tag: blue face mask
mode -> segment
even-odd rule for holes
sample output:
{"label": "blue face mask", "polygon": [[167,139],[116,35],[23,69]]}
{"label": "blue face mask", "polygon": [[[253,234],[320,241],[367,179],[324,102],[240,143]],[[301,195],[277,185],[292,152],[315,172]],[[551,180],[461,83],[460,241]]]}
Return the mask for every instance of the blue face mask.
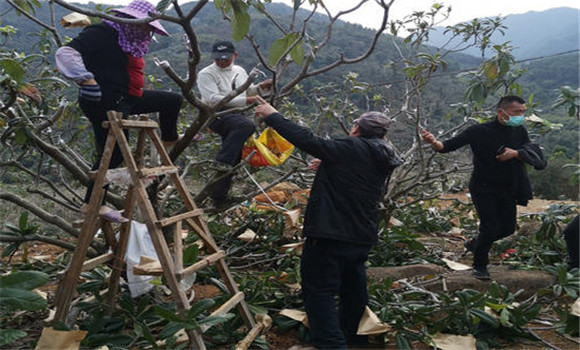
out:
{"label": "blue face mask", "polygon": [[505,125],[514,127],[522,125],[524,122],[524,115],[512,116],[509,115],[506,111],[502,109],[503,112],[509,117],[508,121],[505,122]]}
{"label": "blue face mask", "polygon": [[505,125],[511,126],[514,127],[522,125],[524,122],[524,116],[522,115],[518,115],[520,116],[510,116],[508,121],[507,121]]}

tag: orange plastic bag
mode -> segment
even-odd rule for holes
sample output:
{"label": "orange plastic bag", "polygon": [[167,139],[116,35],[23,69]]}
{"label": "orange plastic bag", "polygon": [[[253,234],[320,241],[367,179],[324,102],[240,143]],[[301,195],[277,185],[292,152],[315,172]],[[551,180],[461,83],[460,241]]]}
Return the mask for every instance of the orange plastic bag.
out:
{"label": "orange plastic bag", "polygon": [[242,158],[245,159],[252,151],[256,151],[253,156],[249,160],[249,165],[253,167],[272,166],[277,166],[283,164],[292,153],[295,147],[280,135],[273,128],[267,127],[257,138],[252,135],[246,142],[242,150]]}

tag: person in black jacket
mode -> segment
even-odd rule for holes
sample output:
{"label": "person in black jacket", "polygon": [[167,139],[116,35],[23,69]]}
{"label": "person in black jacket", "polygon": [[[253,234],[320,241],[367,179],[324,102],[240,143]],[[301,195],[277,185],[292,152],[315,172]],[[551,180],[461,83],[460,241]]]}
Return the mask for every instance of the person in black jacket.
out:
{"label": "person in black jacket", "polygon": [[[140,24],[118,23],[104,19],[101,23],[86,27],[78,36],[65,46],[58,49],[55,57],[58,69],[65,76],[79,85],[78,103],[83,112],[91,122],[94,133],[98,157],[91,170],[98,169],[108,133],[101,124],[108,119],[106,113],[110,110],[121,112],[125,115],[158,112],[162,139],[167,148],[176,142],[178,138],[176,125],[183,98],[180,94],[166,91],[143,90],[144,82],[144,61],[143,56],[147,53],[153,34],[168,36],[167,32],[158,20]],[[144,0],[134,0],[128,6],[112,10],[116,16],[123,18],[141,19],[149,17],[149,13],[156,13],[155,6]],[[101,217],[110,221],[127,222],[126,218],[122,217],[120,213],[103,205],[99,211]],[[117,168],[123,160],[119,147],[115,147],[109,168]],[[90,181],[81,211],[84,215],[92,192],[94,182]]]}
{"label": "person in black jacket", "polygon": [[473,277],[486,280],[491,278],[487,269],[489,261],[488,255],[493,242],[508,236],[514,232],[516,227],[516,204],[525,206],[532,197],[532,191],[524,163],[532,164],[538,170],[544,169],[547,163],[539,146],[530,142],[526,129],[522,126],[526,109],[524,100],[516,96],[503,96],[497,104],[497,116],[495,120],[469,127],[458,135],[443,142],[438,141],[435,136],[426,130],[422,130],[422,137],[438,152],[445,153],[453,151],[467,144],[472,150],[474,167],[469,185],[471,196],[480,221],[479,234],[475,239],[465,242],[466,248],[474,254],[473,265]]}
{"label": "person in black jacket", "polygon": [[[319,159],[320,163],[312,186],[304,218],[303,233],[305,240],[300,267],[302,292],[310,329],[310,341],[313,346],[322,349],[346,349],[346,343],[365,343],[366,337],[357,336],[358,325],[368,300],[365,269],[365,264],[372,246],[378,239],[378,205],[386,181],[394,169],[402,163],[401,159],[388,144],[385,137],[390,125],[390,120],[380,112],[367,112],[354,121],[349,137],[341,139],[324,139],[315,135],[309,130],[286,119],[260,97],[255,114],[295,146]],[[334,298],[339,295],[339,307],[336,311]]]}

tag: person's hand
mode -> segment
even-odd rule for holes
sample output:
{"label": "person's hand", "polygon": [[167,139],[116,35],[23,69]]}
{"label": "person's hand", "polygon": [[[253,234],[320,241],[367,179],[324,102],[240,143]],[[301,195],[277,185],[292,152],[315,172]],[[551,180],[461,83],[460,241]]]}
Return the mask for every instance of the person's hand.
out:
{"label": "person's hand", "polygon": [[278,113],[278,111],[272,106],[262,98],[258,96],[256,96],[257,98],[258,106],[255,107],[255,114],[256,118],[263,118],[269,115],[274,113]]}
{"label": "person's hand", "polygon": [[246,104],[250,104],[259,103],[258,99],[256,98],[259,96],[246,96]]}
{"label": "person's hand", "polygon": [[273,84],[273,80],[272,79],[268,79],[259,83],[259,85],[260,89],[265,90],[269,90],[271,89]]}
{"label": "person's hand", "polygon": [[313,159],[308,163],[308,168],[312,170],[318,170],[319,167],[321,163],[321,160],[317,158]]}
{"label": "person's hand", "polygon": [[438,151],[442,149],[443,149],[443,144],[435,138],[435,136],[431,133],[426,130],[421,130],[422,135],[421,135],[424,141],[432,145],[434,149]]}
{"label": "person's hand", "polygon": [[506,147],[505,147],[502,153],[496,156],[496,159],[501,162],[509,161],[509,160],[520,157],[519,156],[519,152],[516,150]]}

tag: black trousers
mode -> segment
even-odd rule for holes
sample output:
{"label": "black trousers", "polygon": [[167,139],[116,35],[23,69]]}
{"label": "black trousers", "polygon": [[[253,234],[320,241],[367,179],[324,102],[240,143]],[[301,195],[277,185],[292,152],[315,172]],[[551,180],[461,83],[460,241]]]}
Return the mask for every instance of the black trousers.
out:
{"label": "black trousers", "polygon": [[[180,108],[183,102],[183,97],[179,94],[166,91],[153,91],[145,90],[141,98],[133,97],[122,98],[105,94],[100,102],[87,101],[86,99],[79,98],[79,104],[83,112],[90,121],[93,129],[97,151],[97,159],[93,165],[91,170],[98,170],[109,130],[102,127],[102,123],[108,120],[107,116],[107,112],[111,110],[122,112],[125,116],[131,114],[153,113],[158,111],[159,115],[159,124],[161,132],[161,139],[165,141],[175,141],[178,137],[176,126]],[[122,163],[123,159],[122,155],[118,146],[115,146],[109,166],[109,169],[117,168]],[[88,185],[84,201],[85,203],[89,202],[92,192],[94,183],[91,181]],[[128,133],[125,129],[125,136],[128,137]]]}
{"label": "black trousers", "polygon": [[480,268],[486,267],[489,262],[489,252],[494,241],[497,241],[514,233],[516,226],[516,219],[517,215],[516,206],[516,200],[510,196],[507,190],[499,188],[490,187],[483,185],[476,188],[470,187],[473,202],[480,220],[479,231],[479,235],[472,242],[474,253],[473,267]]}
{"label": "black trousers", "polygon": [[[243,146],[246,141],[256,130],[255,124],[248,118],[239,114],[232,114],[219,117],[209,125],[212,131],[221,136],[222,141],[221,146],[215,159],[216,161],[233,166],[237,165],[241,160],[241,155]],[[222,200],[226,199],[231,186],[233,175],[230,175],[215,186],[211,195],[212,200]]]}
{"label": "black trousers", "polygon": [[566,227],[563,231],[564,239],[565,239],[568,253],[568,269],[579,268],[579,237],[580,233],[579,222],[579,215],[577,215]]}
{"label": "black trousers", "polygon": [[[302,294],[309,323],[311,344],[318,349],[346,349],[346,342],[362,344],[366,342],[366,337],[356,335],[359,323],[368,301],[365,263],[371,250],[371,245],[361,245],[325,239],[307,238],[303,250],[300,269],[301,275]],[[335,305],[335,298],[339,295],[338,310]]]}

